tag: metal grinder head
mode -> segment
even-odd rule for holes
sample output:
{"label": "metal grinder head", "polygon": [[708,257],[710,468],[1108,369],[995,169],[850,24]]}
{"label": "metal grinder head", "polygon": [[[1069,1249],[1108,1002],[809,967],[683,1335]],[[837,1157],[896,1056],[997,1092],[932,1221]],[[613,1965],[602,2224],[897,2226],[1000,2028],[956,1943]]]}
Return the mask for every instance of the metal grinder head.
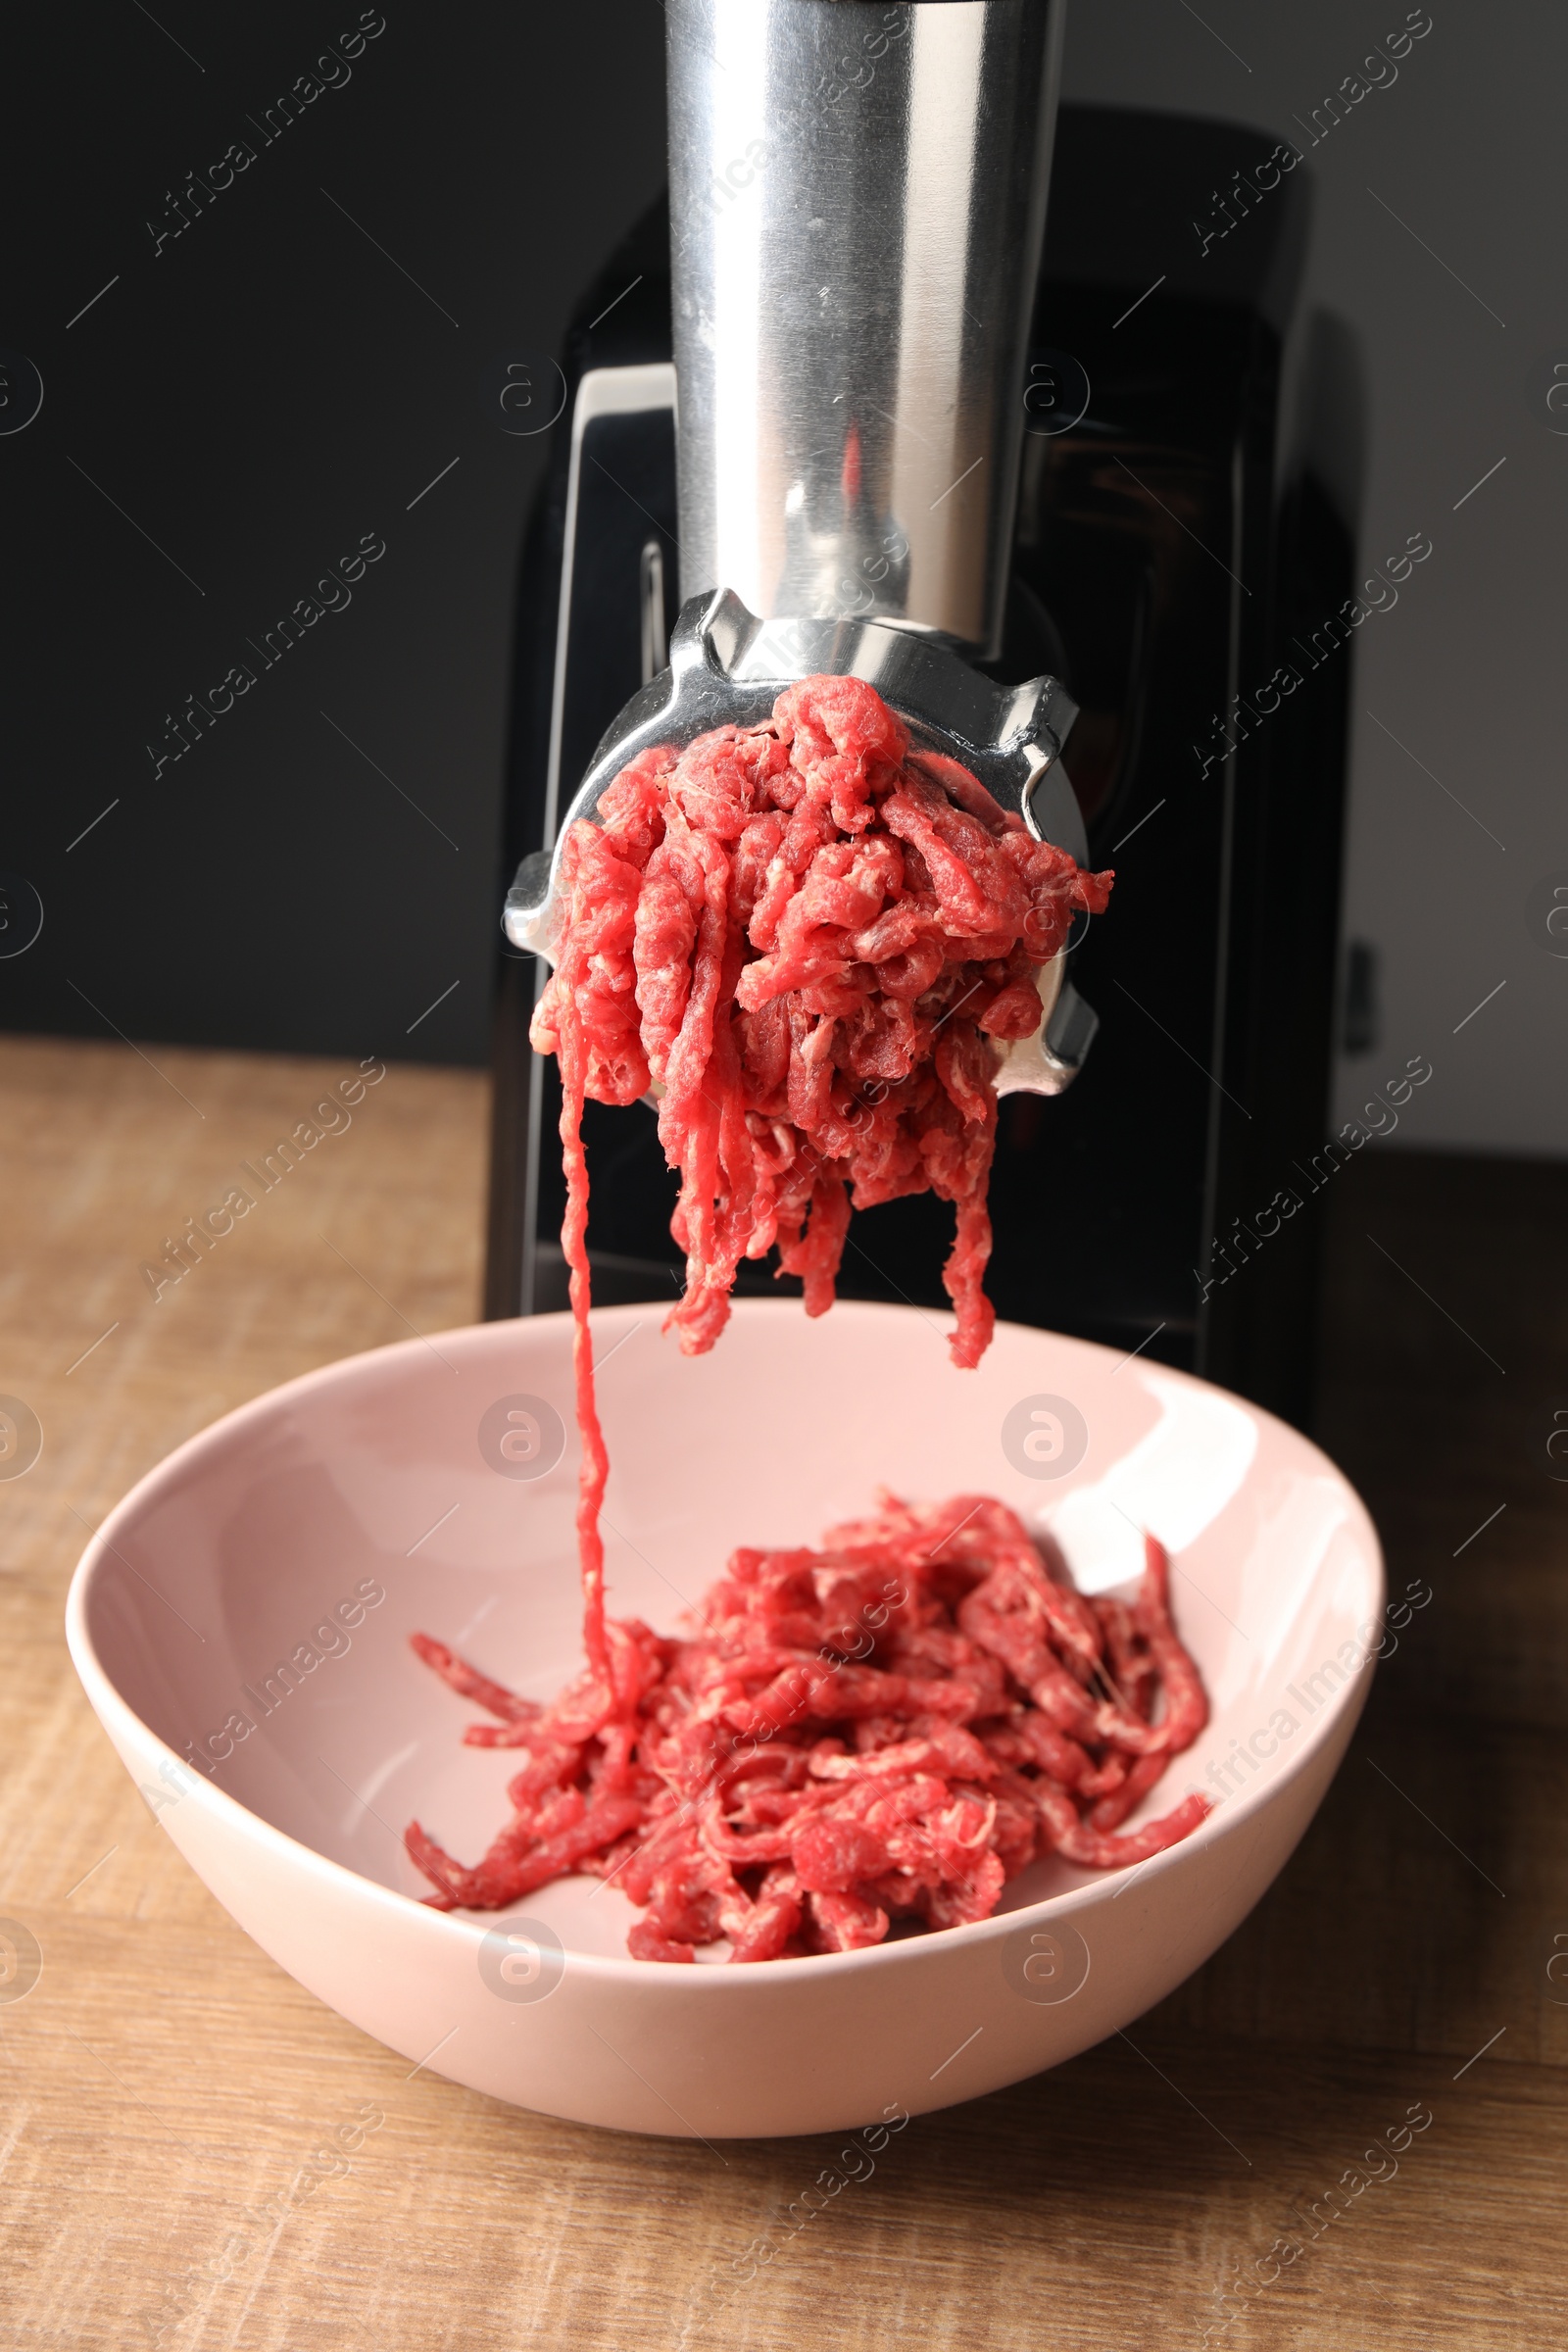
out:
{"label": "metal grinder head", "polygon": [[[853,675],[873,686],[908,726],[912,748],[958,760],[1007,813],[1020,815],[1029,832],[1085,861],[1087,849],[1082,818],[1058,753],[1077,709],[1055,681],[1044,677],[1014,690],[994,685],[940,644],[878,622],[789,617],[760,621],[731,591],[694,598],[682,609],[670,643],[670,665],[626,705],[600,745],[554,847],[523,859],[506,903],[505,929],[512,944],[555,961],[564,907],[559,879],[564,834],[578,818],[594,819],[602,794],[633,757],[654,745],[683,748],[700,735],[727,723],[749,728],[767,718],[781,690],[801,677],[816,674]],[[1098,1019],[1065,980],[1065,950],[1038,974],[1043,1015],[1036,1034],[999,1049],[998,1092],[1059,1093],[1074,1075],[1093,1037]]]}

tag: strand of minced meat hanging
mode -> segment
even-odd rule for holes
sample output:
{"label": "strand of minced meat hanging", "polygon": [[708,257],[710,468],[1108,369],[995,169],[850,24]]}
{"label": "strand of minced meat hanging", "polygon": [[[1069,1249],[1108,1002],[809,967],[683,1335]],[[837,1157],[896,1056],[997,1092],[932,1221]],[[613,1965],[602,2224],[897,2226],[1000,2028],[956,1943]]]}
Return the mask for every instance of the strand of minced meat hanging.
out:
{"label": "strand of minced meat hanging", "polygon": [[[606,1690],[612,1686],[604,1602],[604,1547],[600,1517],[610,1465],[597,1408],[590,1317],[591,1280],[586,1239],[589,1186],[586,1158],[580,1131],[589,1053],[584,1024],[567,1018],[562,1021],[558,1046],[563,1091],[560,1124],[567,1196],[562,1238],[563,1252],[569,1271],[569,1297],[573,1319],[573,1368],[576,1415],[581,1450],[575,1520],[583,1605],[584,1644],[592,1676]],[[590,958],[598,915],[586,909],[576,952]]]}
{"label": "strand of minced meat hanging", "polygon": [[458,1865],[415,1822],[408,1852],[439,1888],[434,1907],[500,1909],[572,1870],[616,1882],[643,1912],[626,1938],[633,1958],[684,1962],[724,1936],[741,1962],[873,1945],[901,1919],[942,1929],[990,1916],[1006,1883],[1044,1853],[1098,1870],[1135,1865],[1184,1838],[1208,1813],[1209,1799],[1194,1790],[1164,1817],[1123,1836],[1119,1825],[1208,1720],[1201,1681],[1170,1619],[1167,1554],[1152,1537],[1137,1597],[1084,1596],[1053,1573],[1016,1516],[999,1501],[967,1495],[917,1507],[885,1495],[873,1517],[829,1531],[821,1549],[738,1550],[704,1603],[702,1633],[690,1640],[661,1638],[636,1621],[608,1625],[612,1676],[588,1672],[549,1708],[519,1698],[422,1635],[414,1646],[452,1688],[498,1720],[468,1727],[469,1744],[524,1751],[509,1789],[514,1817],[475,1867]]}

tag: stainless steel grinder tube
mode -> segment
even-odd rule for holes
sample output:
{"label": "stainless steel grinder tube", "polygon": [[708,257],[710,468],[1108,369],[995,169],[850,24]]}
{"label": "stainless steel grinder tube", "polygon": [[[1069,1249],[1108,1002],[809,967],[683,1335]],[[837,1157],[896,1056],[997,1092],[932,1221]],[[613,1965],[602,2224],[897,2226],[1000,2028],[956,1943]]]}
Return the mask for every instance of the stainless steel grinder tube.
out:
{"label": "stainless steel grinder tube", "polygon": [[1024,420],[1021,378],[1042,244],[1065,0],[666,0],[681,597],[729,587],[760,616],[858,614],[932,635],[972,656],[999,650]]}

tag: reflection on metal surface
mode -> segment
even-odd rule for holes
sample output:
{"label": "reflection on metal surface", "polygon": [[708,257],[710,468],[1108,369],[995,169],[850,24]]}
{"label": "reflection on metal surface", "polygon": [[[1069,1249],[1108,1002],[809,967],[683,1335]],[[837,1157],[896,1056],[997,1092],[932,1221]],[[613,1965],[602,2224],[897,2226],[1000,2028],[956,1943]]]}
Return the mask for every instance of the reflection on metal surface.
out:
{"label": "reflection on metal surface", "polygon": [[921,0],[893,8],[859,0],[667,0],[674,335],[678,390],[681,599],[726,584],[760,614],[867,614],[990,655],[997,649],[1017,493],[1024,356],[1041,248],[1064,14],[1059,0]]}
{"label": "reflection on metal surface", "polygon": [[663,555],[658,539],[649,539],[641,551],[639,574],[642,683],[646,686],[667,665],[668,652],[665,619],[665,588]]}

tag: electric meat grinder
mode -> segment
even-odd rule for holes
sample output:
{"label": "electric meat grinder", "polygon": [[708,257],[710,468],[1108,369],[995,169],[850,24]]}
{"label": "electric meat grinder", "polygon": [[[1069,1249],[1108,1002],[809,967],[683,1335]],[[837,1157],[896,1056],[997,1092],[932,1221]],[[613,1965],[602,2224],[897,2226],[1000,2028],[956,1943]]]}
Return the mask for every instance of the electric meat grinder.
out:
{"label": "electric meat grinder", "polygon": [[[1349,556],[1344,524],[1279,433],[1306,201],[1295,185],[1227,251],[1170,252],[1173,204],[1254,143],[1231,127],[1058,108],[1059,0],[669,0],[670,213],[645,220],[583,300],[564,356],[569,420],[531,528],[520,581],[508,851],[514,867],[499,984],[488,1313],[564,1305],[554,1066],[529,1054],[524,1031],[552,942],[551,859],[564,830],[638,748],[762,717],[790,679],[824,669],[868,677],[926,747],[956,758],[1044,837],[1119,875],[1111,914],[1044,977],[1041,1032],[1009,1053],[991,1201],[998,1241],[987,1284],[1000,1311],[1200,1369],[1299,1419],[1309,1398],[1313,1254],[1310,1206],[1234,1287],[1214,1277],[1219,1248],[1320,1144],[1333,993],[1345,681],[1314,676],[1276,728],[1204,755],[1244,677],[1334,605]],[[682,1275],[666,1224],[674,1191],[647,1110],[587,1109],[595,1298],[672,1299]],[[839,1291],[939,1305],[946,1211],[922,1197],[855,1219]],[[765,1268],[744,1268],[740,1288],[772,1287]],[[1041,258],[1054,132],[1051,242]]]}

